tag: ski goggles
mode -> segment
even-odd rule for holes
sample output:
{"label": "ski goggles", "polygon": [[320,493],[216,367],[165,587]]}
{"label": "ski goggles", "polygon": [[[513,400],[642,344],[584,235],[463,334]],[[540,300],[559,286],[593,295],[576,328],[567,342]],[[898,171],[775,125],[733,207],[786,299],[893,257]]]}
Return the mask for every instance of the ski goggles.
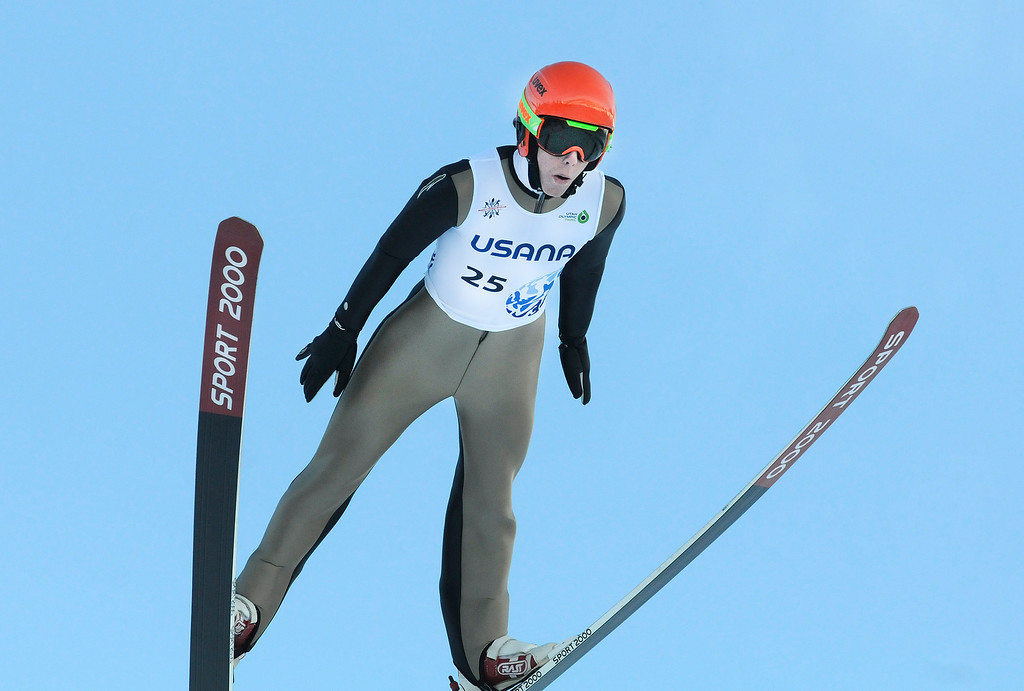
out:
{"label": "ski goggles", "polygon": [[555,156],[564,156],[576,150],[583,161],[591,162],[601,157],[611,145],[612,133],[609,129],[577,121],[550,116],[543,117],[536,114],[529,105],[524,95],[520,102],[519,116],[524,125],[535,137],[540,148]]}

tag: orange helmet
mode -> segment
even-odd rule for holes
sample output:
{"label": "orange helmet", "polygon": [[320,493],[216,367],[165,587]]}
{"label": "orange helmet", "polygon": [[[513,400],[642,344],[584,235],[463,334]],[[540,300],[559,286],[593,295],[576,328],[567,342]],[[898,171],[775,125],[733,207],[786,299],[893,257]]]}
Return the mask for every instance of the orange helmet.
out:
{"label": "orange helmet", "polygon": [[615,126],[616,115],[614,94],[611,85],[598,71],[580,62],[565,61],[552,64],[538,70],[529,81],[520,100],[516,122],[519,151],[524,157],[532,154],[530,142],[541,136],[545,115],[568,122],[572,126],[600,133],[603,144],[594,158],[584,156],[590,163],[587,169],[595,167],[607,149]]}

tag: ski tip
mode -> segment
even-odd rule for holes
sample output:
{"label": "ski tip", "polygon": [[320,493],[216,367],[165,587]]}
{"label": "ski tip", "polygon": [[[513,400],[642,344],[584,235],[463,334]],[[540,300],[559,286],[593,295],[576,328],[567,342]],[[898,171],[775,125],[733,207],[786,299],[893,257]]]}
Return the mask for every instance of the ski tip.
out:
{"label": "ski tip", "polygon": [[908,306],[899,311],[892,321],[891,325],[896,326],[908,332],[915,326],[919,318],[919,309],[915,306]]}
{"label": "ski tip", "polygon": [[252,233],[260,237],[259,231],[255,225],[237,216],[233,216],[222,220],[218,227],[218,231],[228,231],[232,230],[240,232]]}

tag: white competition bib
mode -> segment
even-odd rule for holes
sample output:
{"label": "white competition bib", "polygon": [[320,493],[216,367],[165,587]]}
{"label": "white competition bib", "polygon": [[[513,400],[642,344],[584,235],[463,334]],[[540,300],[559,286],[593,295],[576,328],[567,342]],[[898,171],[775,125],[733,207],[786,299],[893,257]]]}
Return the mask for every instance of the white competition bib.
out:
{"label": "white competition bib", "polygon": [[425,287],[440,308],[454,320],[480,330],[502,332],[537,320],[543,312],[548,295],[565,265],[597,232],[604,190],[604,175],[597,170],[588,172],[583,184],[558,209],[540,214],[532,213],[520,207],[512,197],[497,153],[470,161],[474,182],[474,191],[470,214],[461,226],[451,228],[439,238],[425,278]]}

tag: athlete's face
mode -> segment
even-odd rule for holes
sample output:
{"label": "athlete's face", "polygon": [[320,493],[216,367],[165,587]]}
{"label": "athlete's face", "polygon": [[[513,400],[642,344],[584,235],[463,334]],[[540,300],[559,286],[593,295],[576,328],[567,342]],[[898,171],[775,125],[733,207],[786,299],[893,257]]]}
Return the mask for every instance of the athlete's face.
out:
{"label": "athlete's face", "polygon": [[573,181],[583,172],[587,163],[581,159],[579,153],[574,151],[562,156],[553,155],[538,147],[537,160],[542,189],[546,195],[556,197],[564,194]]}

